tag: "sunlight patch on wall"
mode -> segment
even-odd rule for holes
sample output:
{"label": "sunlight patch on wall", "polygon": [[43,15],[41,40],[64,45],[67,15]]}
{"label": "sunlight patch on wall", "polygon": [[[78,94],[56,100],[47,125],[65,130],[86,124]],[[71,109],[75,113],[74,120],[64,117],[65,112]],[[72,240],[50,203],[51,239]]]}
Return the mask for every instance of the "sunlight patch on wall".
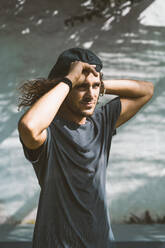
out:
{"label": "sunlight patch on wall", "polygon": [[164,0],[157,0],[153,2],[148,8],[143,11],[139,17],[140,23],[147,26],[165,26],[165,4]]}
{"label": "sunlight patch on wall", "polygon": [[87,41],[89,42],[85,42],[83,45],[84,48],[87,49],[91,48],[92,44],[93,46],[93,41]]}
{"label": "sunlight patch on wall", "polygon": [[[121,183],[116,183],[115,187],[112,186],[113,185],[111,183],[107,183],[106,189],[107,193],[108,199],[113,199],[113,200],[119,197],[121,197],[119,196],[125,194],[127,195],[131,193],[129,192],[135,192],[140,189],[144,190],[143,189],[143,188],[146,182],[144,178],[138,179],[132,178],[132,180],[127,179]],[[110,195],[111,197],[111,198],[109,197]],[[113,191],[112,188],[112,187],[113,187]]]}
{"label": "sunlight patch on wall", "polygon": [[111,25],[112,21],[114,21],[115,17],[111,16],[113,17],[111,17],[106,21],[101,29],[101,30],[108,31],[110,30],[112,26]]}
{"label": "sunlight patch on wall", "polygon": [[37,25],[39,25],[43,23],[43,19],[39,19],[36,24]]}
{"label": "sunlight patch on wall", "polygon": [[28,34],[30,33],[30,29],[28,28],[25,29],[21,31],[23,32],[21,32],[23,35]]}
{"label": "sunlight patch on wall", "polygon": [[54,10],[54,11],[52,15],[54,16],[58,14],[59,13],[58,10]]}

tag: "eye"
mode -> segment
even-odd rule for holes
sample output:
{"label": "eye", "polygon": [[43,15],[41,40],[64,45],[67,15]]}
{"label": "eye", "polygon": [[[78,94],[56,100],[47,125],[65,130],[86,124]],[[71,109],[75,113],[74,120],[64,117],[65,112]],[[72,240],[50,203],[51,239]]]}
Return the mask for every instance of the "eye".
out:
{"label": "eye", "polygon": [[99,83],[95,83],[93,86],[94,89],[95,87],[95,89],[99,87],[100,87],[100,83],[98,82]]}
{"label": "eye", "polygon": [[84,83],[83,83],[81,84],[80,84],[75,87],[77,88],[75,89],[84,90],[88,88],[88,84]]}

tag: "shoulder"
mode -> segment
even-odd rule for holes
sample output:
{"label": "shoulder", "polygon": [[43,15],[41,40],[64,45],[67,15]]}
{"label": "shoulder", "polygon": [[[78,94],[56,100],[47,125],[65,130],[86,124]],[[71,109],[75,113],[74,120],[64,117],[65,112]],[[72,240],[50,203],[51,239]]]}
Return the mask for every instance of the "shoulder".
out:
{"label": "shoulder", "polygon": [[110,134],[114,134],[116,133],[116,129],[115,126],[118,119],[120,115],[121,111],[121,104],[120,97],[116,97],[101,105],[103,106],[98,106],[96,110],[94,115],[94,119],[100,124],[101,124],[102,128],[108,132],[112,133]]}
{"label": "shoulder", "polygon": [[121,112],[121,102],[120,97],[116,97],[112,99],[108,101],[107,101],[101,105],[100,105],[96,108],[95,113],[97,115],[101,114],[103,115],[107,113],[108,112],[109,114],[113,114],[117,113],[117,114]]}

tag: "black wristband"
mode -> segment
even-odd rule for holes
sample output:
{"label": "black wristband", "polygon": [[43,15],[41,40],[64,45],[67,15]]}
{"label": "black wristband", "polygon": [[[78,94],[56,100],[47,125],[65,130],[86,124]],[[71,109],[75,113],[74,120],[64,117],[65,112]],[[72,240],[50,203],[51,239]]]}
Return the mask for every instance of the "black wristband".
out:
{"label": "black wristband", "polygon": [[65,77],[61,79],[60,82],[64,82],[65,83],[69,86],[71,92],[72,88],[72,81],[66,77]]}

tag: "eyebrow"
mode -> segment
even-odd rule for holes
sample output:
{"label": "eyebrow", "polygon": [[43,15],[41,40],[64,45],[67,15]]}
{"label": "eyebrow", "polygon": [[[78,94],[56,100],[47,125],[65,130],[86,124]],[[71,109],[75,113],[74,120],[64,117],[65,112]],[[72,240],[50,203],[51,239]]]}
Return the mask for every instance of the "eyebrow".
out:
{"label": "eyebrow", "polygon": [[[78,86],[85,86],[90,84],[88,83],[85,82],[81,83],[75,86],[75,87]],[[100,85],[101,84],[100,80],[99,82],[93,82],[93,85],[98,84]]]}

